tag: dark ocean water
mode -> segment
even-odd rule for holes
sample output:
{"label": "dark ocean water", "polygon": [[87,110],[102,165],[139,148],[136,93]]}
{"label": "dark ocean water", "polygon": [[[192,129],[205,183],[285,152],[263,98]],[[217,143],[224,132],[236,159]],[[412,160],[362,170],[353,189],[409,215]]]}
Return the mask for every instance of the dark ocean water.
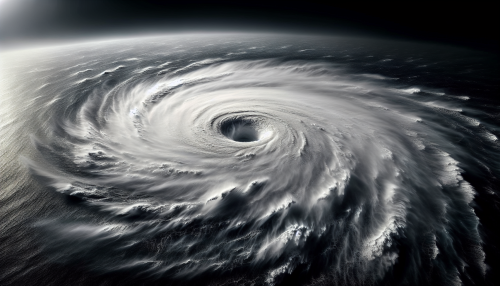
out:
{"label": "dark ocean water", "polygon": [[0,53],[0,187],[0,285],[135,285],[146,284],[175,285],[495,285],[498,279],[499,172],[500,109],[497,55],[445,46],[363,39],[244,34],[240,35],[186,35],[83,43],[64,46]]}

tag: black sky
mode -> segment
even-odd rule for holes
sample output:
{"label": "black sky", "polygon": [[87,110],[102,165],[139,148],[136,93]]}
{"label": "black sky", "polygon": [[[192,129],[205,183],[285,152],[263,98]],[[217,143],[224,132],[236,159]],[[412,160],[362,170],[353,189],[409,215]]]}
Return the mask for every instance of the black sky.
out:
{"label": "black sky", "polygon": [[432,5],[406,1],[395,4],[340,2],[308,1],[298,2],[256,1],[176,1],[154,0],[133,1],[89,0],[0,0],[0,44],[5,45],[33,41],[45,41],[113,35],[131,35],[141,33],[164,33],[190,31],[251,31],[355,35],[429,41],[449,44],[490,51],[498,52],[500,19],[493,1],[485,3],[468,3],[458,2],[445,5]]}

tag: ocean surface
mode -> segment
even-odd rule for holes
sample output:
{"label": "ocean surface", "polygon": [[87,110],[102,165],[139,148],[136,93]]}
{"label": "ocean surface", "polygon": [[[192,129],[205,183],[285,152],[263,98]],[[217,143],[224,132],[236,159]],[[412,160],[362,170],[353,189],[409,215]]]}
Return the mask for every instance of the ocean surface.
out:
{"label": "ocean surface", "polygon": [[0,285],[484,285],[494,285],[498,282],[500,199],[500,115],[498,55],[447,46],[373,39],[252,34],[181,35],[78,43],[54,47],[0,52]]}

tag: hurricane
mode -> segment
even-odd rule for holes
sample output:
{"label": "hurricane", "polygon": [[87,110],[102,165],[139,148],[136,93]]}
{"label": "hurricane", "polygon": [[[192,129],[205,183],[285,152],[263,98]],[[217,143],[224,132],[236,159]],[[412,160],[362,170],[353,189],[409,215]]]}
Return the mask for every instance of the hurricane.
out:
{"label": "hurricane", "polygon": [[[45,267],[71,265],[94,277],[114,277],[123,284],[147,281],[164,285],[378,285],[471,285],[488,276],[487,250],[476,201],[477,196],[498,197],[499,141],[498,105],[488,103],[474,84],[462,78],[476,76],[481,88],[493,90],[495,74],[483,72],[487,63],[469,64],[462,50],[436,46],[428,53],[425,45],[357,39],[263,35],[219,35],[211,36],[170,36],[87,43],[17,53],[9,59],[9,74],[3,79],[2,114],[2,144],[17,151],[10,162],[21,172],[41,191],[24,191],[21,196],[35,202],[39,210],[28,226],[37,238],[36,252]],[[6,279],[38,269],[20,263],[2,277]],[[7,207],[12,211],[21,207],[11,201]],[[451,66],[458,66],[456,74],[448,74]]]}

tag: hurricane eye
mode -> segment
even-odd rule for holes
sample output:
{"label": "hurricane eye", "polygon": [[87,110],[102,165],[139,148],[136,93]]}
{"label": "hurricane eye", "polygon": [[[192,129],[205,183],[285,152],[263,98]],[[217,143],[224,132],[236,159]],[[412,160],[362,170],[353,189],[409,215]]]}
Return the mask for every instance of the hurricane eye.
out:
{"label": "hurricane eye", "polygon": [[229,139],[238,142],[251,142],[259,140],[259,132],[256,125],[252,121],[248,120],[238,119],[234,119],[224,122],[221,126],[221,133]]}

